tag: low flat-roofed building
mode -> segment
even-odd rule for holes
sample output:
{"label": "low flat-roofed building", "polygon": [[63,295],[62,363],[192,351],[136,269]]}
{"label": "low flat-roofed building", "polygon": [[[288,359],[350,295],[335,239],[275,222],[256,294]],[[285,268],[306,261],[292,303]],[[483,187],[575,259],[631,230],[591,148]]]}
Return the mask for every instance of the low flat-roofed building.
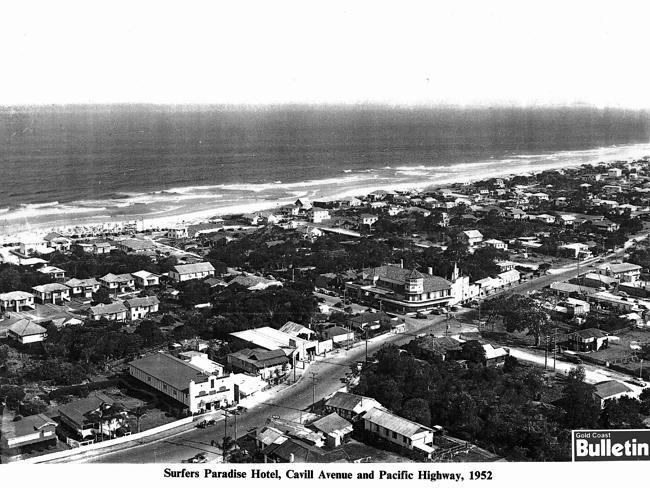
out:
{"label": "low flat-roofed building", "polygon": [[58,424],[44,414],[38,414],[25,417],[20,420],[11,422],[3,422],[1,426],[0,446],[5,451],[30,445],[44,443],[46,442],[56,444],[56,435],[55,430]]}
{"label": "low flat-roofed building", "polygon": [[256,329],[252,329],[231,333],[230,335],[256,346],[270,351],[280,349],[284,351],[287,356],[290,356],[297,360],[308,360],[312,355],[320,354],[318,341],[311,341],[299,338],[270,327],[263,327]]}
{"label": "low flat-roofed building", "polygon": [[34,301],[34,295],[30,293],[22,291],[14,291],[0,294],[0,311],[10,311],[19,312],[26,308],[33,309],[35,308]]}
{"label": "low flat-roofed building", "polygon": [[193,414],[217,409],[233,403],[235,399],[233,375],[217,377],[188,362],[165,353],[157,353],[129,362],[129,371],[132,376],[183,405]]}

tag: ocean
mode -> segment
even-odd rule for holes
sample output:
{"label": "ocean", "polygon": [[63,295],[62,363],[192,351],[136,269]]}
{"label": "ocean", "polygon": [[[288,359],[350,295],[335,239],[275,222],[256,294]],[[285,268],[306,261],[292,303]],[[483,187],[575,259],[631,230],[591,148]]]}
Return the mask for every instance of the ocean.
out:
{"label": "ocean", "polygon": [[0,109],[0,230],[79,225],[97,221],[168,218],[180,221],[197,211],[221,213],[260,207],[271,207],[300,197],[321,198],[364,193],[377,188],[423,187],[463,180],[650,155],[650,120],[645,112],[584,108],[483,108],[479,109],[358,107],[262,107],[71,106]]}

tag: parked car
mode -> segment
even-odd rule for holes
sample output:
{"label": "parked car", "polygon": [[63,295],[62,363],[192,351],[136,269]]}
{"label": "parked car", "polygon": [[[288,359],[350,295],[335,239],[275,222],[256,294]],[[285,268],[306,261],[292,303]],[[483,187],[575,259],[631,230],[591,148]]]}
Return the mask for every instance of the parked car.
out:
{"label": "parked car", "polygon": [[630,380],[627,381],[632,384],[640,387],[644,387],[646,386],[646,382],[641,378],[635,377],[637,378],[633,378]]}
{"label": "parked car", "polygon": [[182,461],[182,463],[207,463],[207,458],[205,454],[206,453],[199,453],[194,456],[188,459]]}

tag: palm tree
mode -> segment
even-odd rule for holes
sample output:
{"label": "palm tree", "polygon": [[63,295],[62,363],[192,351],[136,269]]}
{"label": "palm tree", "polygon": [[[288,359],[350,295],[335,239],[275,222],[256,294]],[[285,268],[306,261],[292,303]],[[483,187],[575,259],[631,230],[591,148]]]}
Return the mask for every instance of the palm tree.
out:
{"label": "palm tree", "polygon": [[142,405],[139,405],[129,412],[132,416],[136,418],[137,426],[137,432],[140,433],[140,424],[141,418],[146,417],[147,415],[146,411]]}
{"label": "palm tree", "polygon": [[223,462],[227,462],[227,458],[228,452],[232,450],[236,445],[236,440],[229,436],[225,436],[223,439],[221,446],[223,459]]}

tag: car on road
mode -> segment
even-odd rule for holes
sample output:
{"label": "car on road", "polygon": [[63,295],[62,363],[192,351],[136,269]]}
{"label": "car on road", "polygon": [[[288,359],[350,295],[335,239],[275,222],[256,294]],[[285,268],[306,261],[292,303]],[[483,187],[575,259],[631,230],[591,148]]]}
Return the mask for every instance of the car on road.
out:
{"label": "car on road", "polygon": [[194,456],[188,459],[183,460],[182,463],[207,463],[207,457],[205,453],[199,453]]}
{"label": "car on road", "polygon": [[646,386],[646,382],[641,378],[636,377],[629,380],[627,381],[635,386],[644,387]]}
{"label": "car on road", "polygon": [[417,312],[415,318],[420,319],[426,319],[427,317],[427,315],[421,312]]}

